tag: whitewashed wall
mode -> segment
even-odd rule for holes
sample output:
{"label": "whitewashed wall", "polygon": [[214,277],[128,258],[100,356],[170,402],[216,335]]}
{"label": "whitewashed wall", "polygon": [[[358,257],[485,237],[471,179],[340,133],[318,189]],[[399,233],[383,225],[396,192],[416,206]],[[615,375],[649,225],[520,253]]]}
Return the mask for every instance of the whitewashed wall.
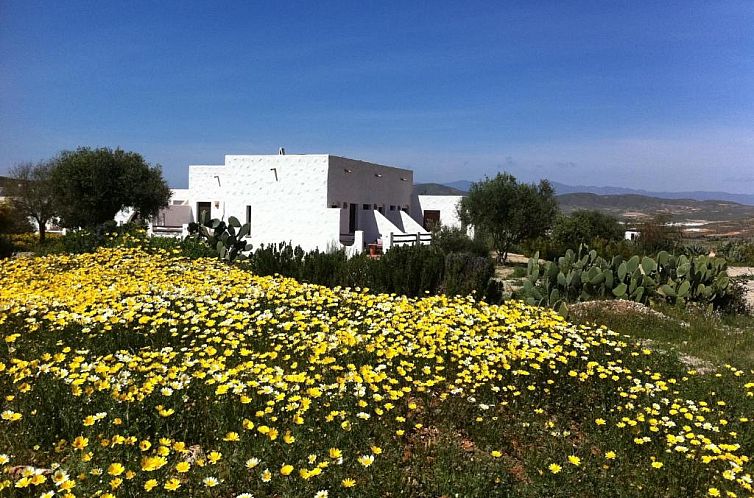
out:
{"label": "whitewashed wall", "polygon": [[[308,155],[227,155],[224,165],[197,165],[189,167],[189,189],[175,192],[175,199],[188,201],[196,218],[198,202],[211,202],[212,218],[226,219],[235,215],[242,223],[246,221],[246,206],[251,206],[251,243],[256,247],[263,243],[290,242],[307,250],[318,248],[322,250],[338,245],[342,234],[347,234],[349,226],[349,206],[354,203],[357,207],[356,230],[363,231],[363,242],[370,243],[387,236],[388,231],[415,233],[422,228],[412,221],[402,210],[408,210],[412,218],[421,223],[423,212],[413,194],[413,171],[328,155]],[[451,204],[461,197],[441,201],[448,213],[452,213]],[[378,221],[376,214],[381,207],[385,216]],[[433,206],[437,204],[435,199],[426,201]],[[441,215],[445,224],[446,215]]]}
{"label": "whitewashed wall", "polygon": [[264,243],[291,242],[307,250],[319,249],[324,250],[338,242],[339,235],[340,209],[328,209],[327,204],[327,155],[236,156],[228,155],[223,166],[190,166],[189,177],[189,201],[196,216],[198,202],[212,202],[212,217],[227,219],[231,216],[237,217],[243,224],[246,220],[246,207],[251,206],[250,226],[251,230],[250,242],[256,247]]}
{"label": "whitewashed wall", "polygon": [[444,195],[419,195],[418,200],[419,206],[422,212],[421,220],[423,221],[423,212],[426,210],[436,210],[440,211],[440,221],[443,226],[461,228],[461,222],[457,213],[457,207],[464,196]]}

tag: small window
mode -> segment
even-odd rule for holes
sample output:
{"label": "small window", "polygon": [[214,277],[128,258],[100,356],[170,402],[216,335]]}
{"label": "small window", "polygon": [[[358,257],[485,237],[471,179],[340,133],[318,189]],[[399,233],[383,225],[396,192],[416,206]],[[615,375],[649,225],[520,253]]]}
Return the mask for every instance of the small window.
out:
{"label": "small window", "polygon": [[385,211],[384,206],[379,206],[377,209],[380,214],[384,214]]}
{"label": "small window", "polygon": [[369,204],[363,204],[362,208],[364,209],[362,210],[369,210],[371,209],[371,205]]}
{"label": "small window", "polygon": [[246,223],[249,224],[251,220],[251,206],[247,205],[246,208]]}
{"label": "small window", "polygon": [[394,205],[390,205],[390,211],[394,211],[396,210],[396,206]]}
{"label": "small window", "polygon": [[400,209],[403,211],[407,213],[409,213],[409,208],[408,206],[404,206]]}

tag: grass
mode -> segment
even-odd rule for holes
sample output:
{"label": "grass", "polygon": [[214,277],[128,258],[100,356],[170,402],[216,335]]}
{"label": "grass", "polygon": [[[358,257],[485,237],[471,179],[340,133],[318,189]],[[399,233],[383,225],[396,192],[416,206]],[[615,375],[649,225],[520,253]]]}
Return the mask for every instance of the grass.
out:
{"label": "grass", "polygon": [[700,309],[675,307],[670,305],[657,304],[652,307],[657,313],[646,312],[644,313],[628,312],[617,306],[615,301],[605,301],[604,304],[579,310],[572,319],[579,323],[594,323],[603,324],[615,331],[637,339],[650,340],[655,347],[677,351],[717,366],[729,364],[741,369],[754,369],[754,316],[750,315],[710,314]]}

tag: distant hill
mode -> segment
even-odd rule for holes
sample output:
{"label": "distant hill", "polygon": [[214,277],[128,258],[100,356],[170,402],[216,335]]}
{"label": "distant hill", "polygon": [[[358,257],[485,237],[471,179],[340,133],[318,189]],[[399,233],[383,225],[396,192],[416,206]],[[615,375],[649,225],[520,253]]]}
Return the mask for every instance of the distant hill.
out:
{"label": "distant hill", "polygon": [[555,182],[551,182],[557,194],[584,193],[590,193],[602,195],[614,195],[633,194],[643,196],[665,199],[690,199],[700,201],[707,201],[711,200],[722,201],[727,201],[754,206],[754,194],[733,194],[725,192],[713,191],[692,191],[678,192],[648,191],[640,189],[634,189],[618,187],[573,186]]}
{"label": "distant hill", "polygon": [[686,221],[697,220],[718,221],[754,218],[754,206],[746,205],[728,201],[684,199],[666,199],[635,194],[609,195],[599,195],[591,193],[570,193],[556,196],[562,211],[567,213],[580,209],[596,209],[627,220],[658,214],[670,214],[675,221]]}
{"label": "distant hill", "polygon": [[451,187],[463,192],[468,192],[470,188],[470,187],[473,182],[464,180],[463,180],[452,182],[443,184],[450,187]]}
{"label": "distant hill", "polygon": [[[601,195],[621,195],[630,194],[665,199],[689,199],[699,201],[706,201],[710,200],[725,201],[754,206],[754,194],[733,194],[724,192],[710,191],[697,191],[675,192],[651,191],[619,187],[606,187],[586,186],[580,185],[574,186],[552,181],[551,183],[557,194],[585,193],[589,193]],[[467,192],[473,182],[464,180],[446,183],[445,185]]]}
{"label": "distant hill", "polygon": [[414,194],[419,195],[465,195],[466,191],[460,190],[447,185],[435,183],[414,184]]}

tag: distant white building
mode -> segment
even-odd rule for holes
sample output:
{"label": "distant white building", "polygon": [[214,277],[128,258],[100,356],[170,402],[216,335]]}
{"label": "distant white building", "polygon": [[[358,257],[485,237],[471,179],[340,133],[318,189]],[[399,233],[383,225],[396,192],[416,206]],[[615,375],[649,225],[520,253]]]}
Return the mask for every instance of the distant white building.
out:
{"label": "distant white building", "polygon": [[348,247],[353,252],[360,252],[373,243],[386,250],[393,246],[414,243],[428,244],[431,240],[430,225],[437,222],[451,226],[461,226],[455,210],[461,196],[413,196],[413,171],[325,154],[280,155],[226,155],[224,165],[189,165],[189,185],[187,189],[174,189],[170,208],[162,211],[153,224],[153,233],[185,231],[186,224],[202,220],[202,216],[226,220],[233,215],[242,223],[250,223],[249,241],[257,248],[261,244],[289,242],[306,250]]}

